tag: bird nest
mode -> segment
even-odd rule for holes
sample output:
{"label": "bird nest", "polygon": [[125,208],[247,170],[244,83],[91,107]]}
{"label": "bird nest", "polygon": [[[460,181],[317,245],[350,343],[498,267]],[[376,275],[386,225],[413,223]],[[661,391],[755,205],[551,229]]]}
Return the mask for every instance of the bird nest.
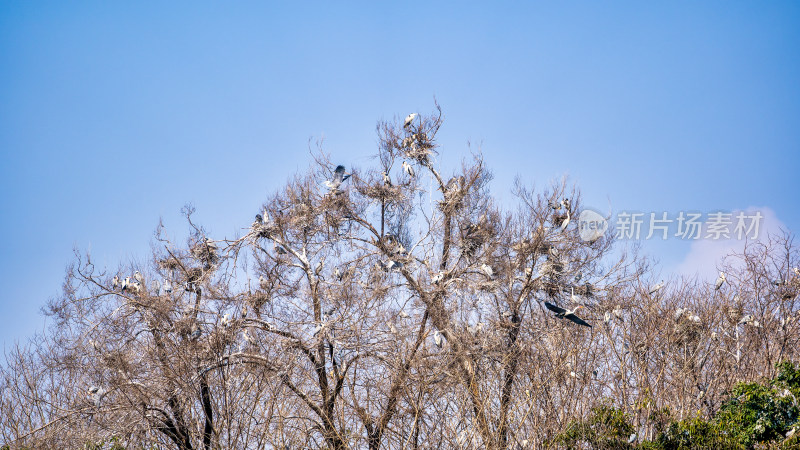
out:
{"label": "bird nest", "polygon": [[258,315],[261,309],[265,304],[271,300],[270,295],[266,292],[262,291],[258,291],[246,298],[248,303],[256,313]]}
{"label": "bird nest", "polygon": [[426,133],[420,132],[404,138],[401,143],[400,147],[404,153],[405,157],[418,163],[426,166],[430,164],[430,157],[434,152],[433,150],[434,146],[428,137]]}
{"label": "bird nest", "polygon": [[402,190],[399,186],[380,184],[373,184],[364,187],[360,190],[362,195],[366,196],[366,197],[388,202],[397,203],[401,203],[404,199],[404,195]]}
{"label": "bird nest", "polygon": [[158,266],[163,270],[170,271],[174,271],[180,267],[180,262],[174,257],[170,255],[170,256],[160,259],[157,262]]}
{"label": "bird nest", "polygon": [[219,256],[217,246],[212,242],[206,238],[194,244],[190,250],[193,256],[208,266],[216,264],[219,260]]}

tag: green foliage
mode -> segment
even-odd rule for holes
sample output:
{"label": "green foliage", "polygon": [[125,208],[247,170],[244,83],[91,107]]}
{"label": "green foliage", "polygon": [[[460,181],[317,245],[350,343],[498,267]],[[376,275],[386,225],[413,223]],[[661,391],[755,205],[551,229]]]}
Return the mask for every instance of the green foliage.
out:
{"label": "green foliage", "polygon": [[569,424],[566,429],[556,437],[555,442],[570,448],[585,448],[586,443],[594,449],[620,449],[633,448],[627,441],[630,435],[634,433],[634,428],[628,417],[623,411],[607,405],[602,405],[592,409],[590,416],[585,421],[574,421]]}
{"label": "green foliage", "polygon": [[789,362],[778,365],[779,372],[778,376],[766,384],[750,383],[739,383],[731,393],[731,398],[725,402],[715,417],[721,428],[728,430],[732,438],[746,447],[752,447],[755,443],[782,440],[787,432],[800,416],[796,395],[800,392],[800,372]]}
{"label": "green foliage", "polygon": [[657,448],[668,450],[709,448],[732,449],[750,449],[759,446],[777,446],[781,448],[800,449],[800,442],[796,436],[785,440],[785,435],[800,419],[800,406],[797,401],[800,396],[800,368],[789,362],[778,364],[778,375],[772,380],[763,383],[740,383],[735,386],[728,399],[712,419],[693,418],[671,423],[656,439]]}
{"label": "green foliage", "polygon": [[731,440],[725,429],[713,421],[708,421],[698,417],[682,420],[678,422],[673,422],[656,440],[657,448],[665,450],[679,450],[708,448],[723,449],[739,449],[744,447]]}

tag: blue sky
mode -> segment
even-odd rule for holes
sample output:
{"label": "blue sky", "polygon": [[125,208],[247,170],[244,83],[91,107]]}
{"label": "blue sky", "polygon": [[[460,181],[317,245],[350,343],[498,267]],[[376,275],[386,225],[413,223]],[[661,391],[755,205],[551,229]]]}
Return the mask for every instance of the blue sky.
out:
{"label": "blue sky", "polygon": [[[443,167],[451,167],[469,153],[467,144],[481,148],[496,177],[493,185],[498,196],[508,201],[513,177],[541,187],[566,174],[583,189],[585,203],[600,210],[659,211],[728,211],[756,207],[769,211],[773,227],[800,230],[797,196],[800,143],[800,6],[795,2],[727,2],[673,2],[663,5],[584,2],[523,5],[487,3],[255,3],[220,4],[164,2],[5,2],[0,5],[0,227],[0,338],[6,347],[41,330],[45,322],[38,310],[59,291],[73,248],[91,251],[95,264],[110,267],[146,259],[158,219],[182,238],[181,206],[191,201],[199,219],[215,237],[230,236],[249,223],[263,200],[295,172],[309,165],[308,142],[324,137],[324,148],[343,164],[367,166],[376,147],[375,121],[432,109],[435,95],[447,118],[440,135]],[[693,251],[688,242],[647,242],[645,248],[661,260],[664,273],[685,265]]]}

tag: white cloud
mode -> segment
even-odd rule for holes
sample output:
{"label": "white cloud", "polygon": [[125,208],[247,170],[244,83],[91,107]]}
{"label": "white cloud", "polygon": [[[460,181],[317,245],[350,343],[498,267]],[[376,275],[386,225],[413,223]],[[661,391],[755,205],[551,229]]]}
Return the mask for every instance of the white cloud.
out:
{"label": "white cloud", "polygon": [[[737,239],[735,234],[731,233],[731,239],[704,239],[706,232],[704,225],[703,234],[700,239],[693,241],[688,252],[681,263],[677,264],[672,272],[679,275],[693,276],[697,275],[703,278],[715,278],[717,274],[717,267],[726,255],[742,251],[746,241]],[[749,207],[745,209],[733,212],[733,224],[731,231],[736,224],[736,215],[742,210],[747,216],[760,212],[762,216],[758,230],[757,240],[764,241],[771,234],[778,233],[786,227],[777,217],[774,211],[767,207]]]}

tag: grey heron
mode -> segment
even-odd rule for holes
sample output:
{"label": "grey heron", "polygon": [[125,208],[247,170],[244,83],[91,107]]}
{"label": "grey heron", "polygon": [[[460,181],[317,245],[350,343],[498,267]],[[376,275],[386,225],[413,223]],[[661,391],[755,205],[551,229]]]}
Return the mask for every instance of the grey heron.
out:
{"label": "grey heron", "polygon": [[483,273],[490,279],[494,277],[494,272],[491,266],[487,264],[483,263],[480,268]]}
{"label": "grey heron", "polygon": [[545,302],[545,307],[550,310],[556,313],[556,317],[569,320],[576,324],[588,327],[591,327],[591,325],[578,317],[577,318],[576,311],[584,306],[578,305],[573,308],[575,309],[569,310],[565,309],[552,304],[548,302]]}
{"label": "grey heron", "polygon": [[405,128],[409,128],[413,123],[413,122],[418,115],[417,113],[411,113],[405,118],[403,126]]}
{"label": "grey heron", "polygon": [[263,224],[263,216],[259,213],[258,212],[255,216],[255,222],[259,224]]}
{"label": "grey heron", "polygon": [[339,165],[335,168],[333,176],[331,180],[327,180],[323,183],[331,190],[329,191],[334,192],[338,190],[341,184],[352,175],[346,172],[345,166]]}
{"label": "grey heron", "polygon": [[388,173],[384,171],[382,174],[383,182],[385,186],[392,186],[392,183]]}
{"label": "grey heron", "polygon": [[443,339],[439,331],[435,329],[434,334],[434,342],[437,347],[441,349],[443,345]]}
{"label": "grey heron", "polygon": [[260,275],[259,280],[259,285],[260,289],[264,290],[268,290],[269,288],[269,283],[267,279],[262,275]]}
{"label": "grey heron", "polygon": [[652,295],[660,290],[664,287],[664,280],[660,280],[662,281],[660,282],[651,288],[649,292],[649,295]]}
{"label": "grey heron", "polygon": [[134,280],[135,280],[141,284],[145,283],[144,282],[144,278],[142,274],[137,270],[134,274],[133,276]]}
{"label": "grey heron", "polygon": [[112,282],[111,282],[113,291],[118,289],[120,285],[120,281],[118,276],[116,275],[112,278]]}
{"label": "grey heron", "polygon": [[165,279],[162,287],[163,287],[164,292],[165,292],[168,294],[172,292],[173,288],[171,283],[169,279]]}
{"label": "grey heron", "polygon": [[720,272],[715,284],[715,290],[719,290],[722,286],[726,280],[726,276],[724,272]]}
{"label": "grey heron", "polygon": [[415,172],[413,167],[412,167],[408,162],[404,161],[402,163],[402,167],[403,169],[409,177],[413,178],[415,176]]}
{"label": "grey heron", "polygon": [[434,285],[438,285],[443,279],[444,277],[444,273],[442,272],[438,272],[438,273],[434,275],[431,279],[431,281]]}
{"label": "grey heron", "polygon": [[410,315],[403,310],[401,310],[398,315],[401,319],[406,319],[410,318]]}

